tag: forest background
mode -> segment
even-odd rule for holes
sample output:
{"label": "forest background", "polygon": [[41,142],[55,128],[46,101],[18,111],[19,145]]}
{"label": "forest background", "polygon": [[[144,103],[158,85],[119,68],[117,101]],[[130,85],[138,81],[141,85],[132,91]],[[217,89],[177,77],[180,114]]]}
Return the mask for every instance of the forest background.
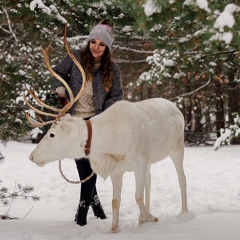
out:
{"label": "forest background", "polygon": [[100,1],[84,0],[35,0],[31,1],[21,0],[1,0],[0,9],[0,144],[11,139],[20,140],[30,132],[35,135],[28,123],[24,113],[29,110],[24,101],[23,96],[27,86],[36,89],[41,99],[45,100],[52,94],[51,83],[52,77],[46,69],[40,46],[46,47],[52,42],[50,57],[53,66],[59,62],[66,54],[63,43],[64,26],[68,23],[68,39],[71,49],[82,48],[91,28],[102,19],[108,18],[114,23],[115,37],[112,54],[114,60],[121,68],[125,100],[136,101],[154,97],[161,97],[174,101],[183,113],[185,118],[185,140],[188,145],[212,144],[224,133],[223,129],[230,129],[231,143],[240,143],[239,138],[235,137],[239,135],[240,93],[240,6],[238,0],[145,0],[104,0]]}

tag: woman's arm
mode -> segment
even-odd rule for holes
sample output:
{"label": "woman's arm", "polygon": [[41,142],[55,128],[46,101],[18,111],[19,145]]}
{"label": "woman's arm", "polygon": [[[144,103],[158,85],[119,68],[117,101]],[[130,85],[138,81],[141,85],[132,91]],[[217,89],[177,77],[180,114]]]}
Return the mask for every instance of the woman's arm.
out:
{"label": "woman's arm", "polygon": [[[54,67],[53,68],[54,71],[62,78],[68,83],[70,79],[70,74],[72,66],[72,62],[73,62],[69,55],[66,55],[60,63]],[[53,88],[56,89],[60,96],[61,95],[65,94],[65,88],[64,86],[58,79],[54,78]]]}
{"label": "woman's arm", "polygon": [[104,106],[104,110],[106,109],[116,102],[123,99],[123,92],[121,76],[121,72],[119,66],[116,64],[115,63],[114,70],[114,74],[112,86],[109,92],[106,100],[105,101]]}

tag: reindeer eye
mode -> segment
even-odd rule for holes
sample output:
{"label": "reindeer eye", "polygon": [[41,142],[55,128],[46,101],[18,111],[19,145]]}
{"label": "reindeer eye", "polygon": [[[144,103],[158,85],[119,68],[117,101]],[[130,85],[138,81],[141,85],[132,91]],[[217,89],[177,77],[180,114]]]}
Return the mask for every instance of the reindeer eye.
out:
{"label": "reindeer eye", "polygon": [[52,132],[50,135],[51,138],[55,137],[55,136]]}

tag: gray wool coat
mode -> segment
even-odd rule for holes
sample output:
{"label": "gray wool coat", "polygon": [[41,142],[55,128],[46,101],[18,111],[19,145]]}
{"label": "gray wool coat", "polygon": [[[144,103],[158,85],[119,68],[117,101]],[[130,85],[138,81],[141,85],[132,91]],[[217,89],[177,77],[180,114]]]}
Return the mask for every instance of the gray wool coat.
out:
{"label": "gray wool coat", "polygon": [[[113,80],[112,86],[109,92],[105,91],[103,83],[103,76],[99,68],[94,72],[92,85],[93,89],[93,102],[96,115],[99,114],[109,107],[114,103],[122,99],[123,97],[123,92],[121,78],[121,73],[119,67],[116,63],[112,62]],[[80,90],[82,85],[82,76],[80,71],[72,60],[69,55],[66,55],[62,61],[52,69],[59,75],[67,82],[73,93],[74,98]],[[81,50],[74,50],[73,53],[77,60],[80,62],[81,58]],[[60,87],[64,85],[57,79],[54,83],[54,88]],[[72,114],[75,107],[75,103],[71,109],[70,109],[69,113]]]}

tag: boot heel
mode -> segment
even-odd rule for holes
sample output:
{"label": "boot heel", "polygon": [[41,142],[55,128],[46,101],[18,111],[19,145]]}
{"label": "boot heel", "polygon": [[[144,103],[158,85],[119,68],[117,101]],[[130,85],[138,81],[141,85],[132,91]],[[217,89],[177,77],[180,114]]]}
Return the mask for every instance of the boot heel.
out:
{"label": "boot heel", "polygon": [[90,205],[92,208],[94,215],[95,216],[98,218],[102,219],[106,219],[107,218],[105,214],[102,206],[98,197],[98,195],[95,195],[93,198],[93,202],[90,203]]}

